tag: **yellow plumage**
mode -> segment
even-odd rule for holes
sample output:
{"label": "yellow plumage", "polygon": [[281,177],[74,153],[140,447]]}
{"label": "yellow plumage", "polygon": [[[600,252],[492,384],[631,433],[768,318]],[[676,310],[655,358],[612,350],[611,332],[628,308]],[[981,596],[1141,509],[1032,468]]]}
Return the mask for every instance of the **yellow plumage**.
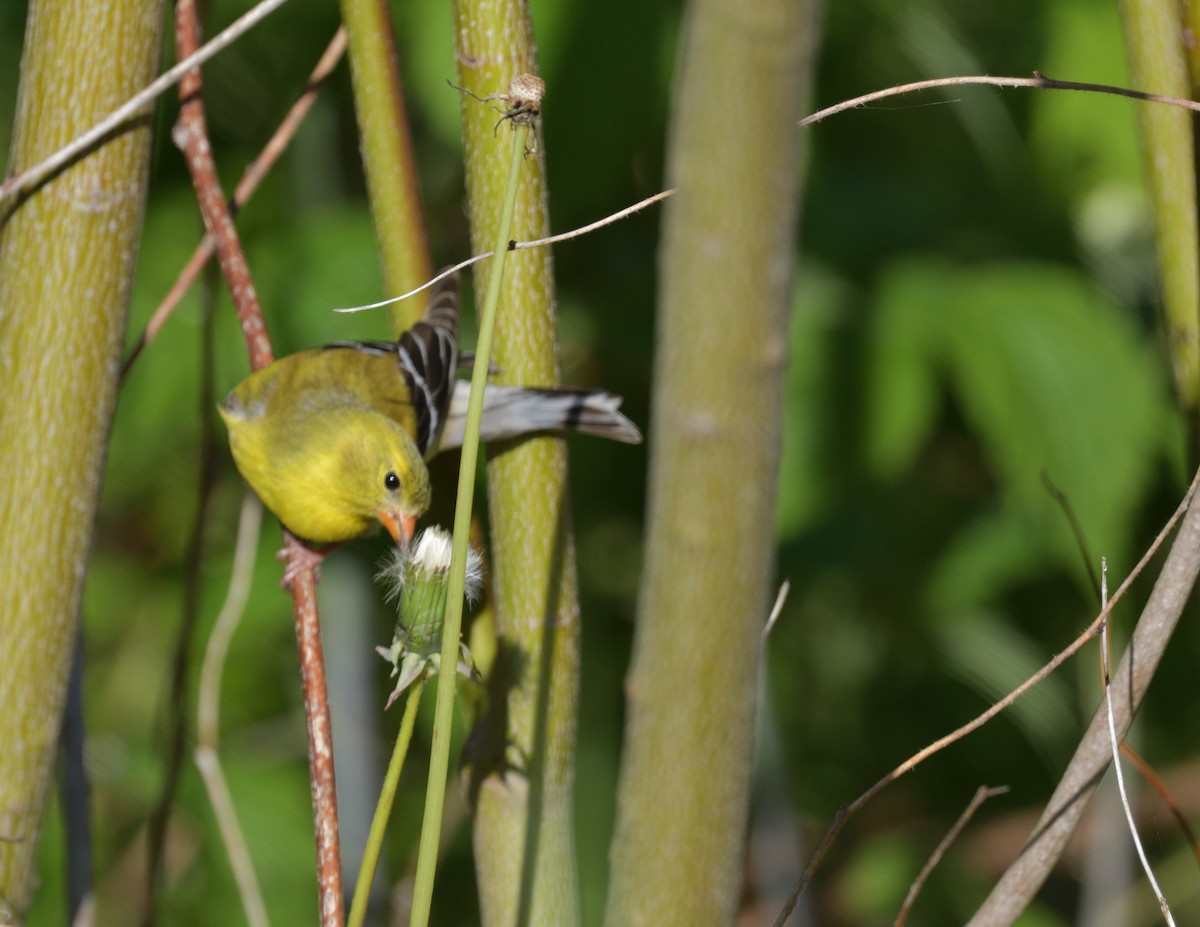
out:
{"label": "yellow plumage", "polygon": [[[291,533],[314,545],[346,542],[382,522],[398,542],[405,544],[431,499],[426,459],[441,449],[461,442],[464,390],[456,390],[458,297],[457,278],[451,278],[432,298],[425,319],[403,334],[399,342],[346,342],[292,354],[249,376],[229,394],[218,409],[227,426],[233,459],[248,483]],[[602,391],[487,387],[482,436],[493,441],[538,431],[581,430],[628,442],[641,441],[636,427],[617,411],[620,399]]]}
{"label": "yellow plumage", "polygon": [[[293,534],[315,544],[339,543],[363,534],[379,522],[402,525],[423,513],[430,502],[427,470],[414,440],[415,418],[401,378],[396,375],[394,360],[363,355],[347,347],[304,351],[282,359],[242,381],[221,406],[235,463],[265,504]],[[392,393],[380,406],[380,382],[392,381]],[[394,418],[380,413],[378,408],[391,408]]]}

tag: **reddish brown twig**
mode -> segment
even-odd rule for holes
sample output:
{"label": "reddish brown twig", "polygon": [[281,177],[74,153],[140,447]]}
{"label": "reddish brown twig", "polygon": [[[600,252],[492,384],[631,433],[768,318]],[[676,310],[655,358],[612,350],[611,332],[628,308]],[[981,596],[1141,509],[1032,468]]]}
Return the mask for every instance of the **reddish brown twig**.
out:
{"label": "reddish brown twig", "polygon": [[[344,920],[332,738],[313,569],[309,567],[289,571],[308,725],[310,763],[319,890],[321,927],[340,927]],[[205,123],[200,72],[193,69],[182,80],[180,90],[183,103],[173,137],[184,152],[202,213],[236,308],[253,369],[258,370],[273,362],[273,353],[252,279],[215,169]],[[182,59],[195,50],[199,33],[194,0],[177,0],[175,20],[177,54]],[[285,548],[291,550],[297,543],[285,533]]]}
{"label": "reddish brown twig", "polygon": [[[321,85],[341,60],[346,50],[346,32],[340,26],[311,74],[306,87],[256,158],[247,165],[228,205],[231,214],[236,215],[249,200],[292,140],[311,109]],[[215,251],[213,235],[206,233],[168,292],[149,320],[144,331],[125,362],[122,372],[125,376],[144,348],[152,342]]]}
{"label": "reddish brown twig", "polygon": [[981,805],[987,800],[1007,792],[1008,786],[992,787],[981,786],[974,795],[955,823],[942,839],[912,884],[894,922],[894,927],[903,927],[914,903],[922,887],[949,847],[954,842]]}
{"label": "reddish brown twig", "polygon": [[[311,568],[297,572],[289,586],[294,600],[294,615],[299,651],[308,736],[311,790],[316,834],[319,909],[321,927],[340,927],[344,922],[344,911],[332,733],[322,643],[316,601],[315,574]],[[294,542],[289,538],[285,545]]]}
{"label": "reddish brown twig", "polygon": [[775,922],[776,927],[781,927],[790,915],[804,890],[821,865],[846,822],[887,786],[916,767],[926,759],[981,727],[1010,705],[1031,688],[1049,675],[1099,633],[1101,627],[1108,619],[1113,609],[1158,550],[1190,505],[1200,484],[1200,471],[1196,472],[1179,506],[1112,598],[1091,623],[1075,640],[1026,681],[973,720],[914,754],[877,782],[851,804],[840,806],[806,868],[800,877]]}
{"label": "reddish brown twig", "polygon": [[[216,170],[208,137],[202,99],[202,81],[199,69],[192,69],[180,81],[181,111],[172,135],[176,144],[184,153],[197,195],[202,214],[220,261],[222,270],[233,299],[254,370],[262,369],[273,361],[273,354],[257,295]],[[179,0],[175,15],[177,54],[182,58],[194,52],[199,40],[194,0]]]}
{"label": "reddish brown twig", "polygon": [[1166,784],[1157,774],[1151,765],[1132,748],[1126,740],[1121,745],[1121,751],[1135,767],[1146,782],[1156,793],[1175,819],[1190,847],[1196,861],[1200,864],[1200,842],[1185,813]]}

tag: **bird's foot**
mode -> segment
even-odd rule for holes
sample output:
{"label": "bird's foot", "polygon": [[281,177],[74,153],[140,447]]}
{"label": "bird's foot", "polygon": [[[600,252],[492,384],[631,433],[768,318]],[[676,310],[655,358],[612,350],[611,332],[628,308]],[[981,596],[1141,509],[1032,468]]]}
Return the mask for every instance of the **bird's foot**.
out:
{"label": "bird's foot", "polygon": [[290,590],[293,582],[301,572],[313,571],[315,583],[320,581],[320,566],[327,555],[336,545],[321,547],[312,547],[286,532],[284,547],[276,553],[276,558],[285,564],[281,585],[286,590]]}

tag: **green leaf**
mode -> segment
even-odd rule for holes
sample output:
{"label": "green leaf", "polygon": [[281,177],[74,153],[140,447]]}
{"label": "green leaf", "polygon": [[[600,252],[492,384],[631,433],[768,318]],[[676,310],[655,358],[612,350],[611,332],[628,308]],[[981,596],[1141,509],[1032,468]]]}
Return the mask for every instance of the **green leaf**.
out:
{"label": "green leaf", "polygon": [[1028,548],[997,547],[987,534],[964,534],[961,544],[984,543],[993,555],[1008,549],[1009,558],[977,557],[957,550],[958,563],[973,563],[971,582],[982,588],[989,584],[978,568],[990,560],[997,577],[1010,574],[1031,557],[1056,560],[1084,577],[1076,541],[1061,510],[1043,485],[1043,472],[1066,494],[1094,555],[1105,554],[1119,571],[1131,540],[1132,519],[1151,471],[1165,447],[1172,419],[1163,372],[1132,320],[1081,275],[1049,264],[1007,263],[968,268],[933,259],[911,261],[896,268],[881,284],[873,349],[867,443],[869,462],[885,476],[911,465],[934,423],[933,377],[940,372],[972,431],[977,435],[1000,487],[1004,518],[1020,521]]}

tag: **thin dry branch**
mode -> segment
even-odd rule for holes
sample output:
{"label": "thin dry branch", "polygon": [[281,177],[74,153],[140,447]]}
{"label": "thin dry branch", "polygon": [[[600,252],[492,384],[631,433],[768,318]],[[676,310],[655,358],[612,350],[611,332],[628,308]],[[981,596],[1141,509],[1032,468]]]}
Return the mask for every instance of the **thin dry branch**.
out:
{"label": "thin dry branch", "polygon": [[[676,191],[669,189],[655,194],[592,223],[560,234],[539,239],[520,242],[509,242],[509,250],[526,250],[573,239],[618,221],[672,195]],[[352,313],[386,306],[406,299],[431,287],[438,282],[494,255],[494,251],[490,250],[471,257],[457,264],[444,269],[424,284],[405,293],[374,303],[352,307],[339,308],[332,310],[341,313]]]}
{"label": "thin dry branch", "polygon": [[118,131],[127,122],[137,118],[140,110],[179,82],[186,73],[214,56],[283,4],[287,0],[263,0],[201,48],[183,58],[174,66],[86,132],[42,161],[0,183],[0,203],[46,180],[78,157]]}
{"label": "thin dry branch", "polygon": [[[208,137],[202,97],[202,81],[199,68],[184,74],[180,83],[181,108],[179,119],[172,133],[173,140],[184,153],[206,227],[214,238],[216,251],[237,312],[253,369],[259,370],[273,362],[273,353],[255,288],[216,170]],[[179,57],[188,58],[197,44],[198,28],[193,0],[181,0],[176,6],[176,41]]]}
{"label": "thin dry branch", "polygon": [[[235,216],[249,200],[288,146],[311,109],[322,84],[343,57],[346,47],[346,30],[340,26],[310,76],[305,88],[256,158],[247,165],[228,205],[231,214]],[[215,251],[215,238],[206,232],[193,254],[148,322],[145,329],[124,364],[121,377],[126,376],[143,349],[152,342]]]}
{"label": "thin dry branch", "polygon": [[211,632],[202,665],[197,714],[197,745],[194,758],[205,785],[237,884],[247,922],[252,927],[269,927],[269,920],[260,888],[219,757],[219,715],[221,680],[231,640],[245,610],[252,584],[254,564],[261,527],[262,504],[248,488],[243,499],[229,588]]}
{"label": "thin dry branch", "polygon": [[954,842],[982,804],[989,799],[1008,792],[1008,786],[994,787],[980,786],[955,823],[939,843],[911,886],[894,922],[894,927],[903,927],[914,903],[923,886],[950,846]]}
{"label": "thin dry branch", "polygon": [[976,85],[1030,89],[1051,89],[1115,95],[1141,101],[1176,106],[1200,112],[1200,102],[1154,94],[1111,85],[1050,79],[1035,70],[1033,78],[981,76],[965,76],[930,79],[887,88],[846,100],[811,114],[798,122],[798,127],[807,127],[839,113],[864,106],[876,101],[915,92],[946,87]]}
{"label": "thin dry branch", "polygon": [[[972,919],[970,927],[994,927],[1011,924],[1028,905],[1057,862],[1111,760],[1108,708],[1102,704],[1096,711],[1073,756],[1025,846]],[[1200,507],[1192,507],[1184,518],[1160,574],[1135,627],[1134,633],[1113,679],[1113,724],[1118,737],[1124,737],[1155,673],[1200,572]],[[1193,481],[1184,503],[1192,500],[1197,480]]]}
{"label": "thin dry branch", "polygon": [[1124,755],[1135,767],[1146,782],[1152,788],[1175,819],[1189,846],[1196,861],[1200,865],[1200,843],[1192,826],[1179,802],[1175,799],[1167,785],[1148,762],[1143,758],[1126,741],[1121,744],[1121,750]]}
{"label": "thin dry branch", "polygon": [[777,596],[761,633],[761,640],[765,642],[776,623],[781,613],[790,592],[790,580],[784,580],[781,585],[778,591]]}
{"label": "thin dry branch", "polygon": [[[1104,690],[1107,726],[1109,735],[1112,761],[1117,783],[1118,791],[1132,839],[1140,862],[1157,899],[1168,927],[1176,927],[1170,908],[1147,859],[1128,798],[1121,766],[1119,760],[1119,744],[1122,739],[1117,736],[1110,670],[1108,624],[1106,620],[1101,626],[1100,659]],[[1102,557],[1102,577],[1101,586],[1102,604],[1107,597],[1107,561]]]}
{"label": "thin dry branch", "polygon": [[[1200,483],[1200,471],[1197,471],[1180,504],[1112,598],[1087,628],[1068,646],[1022,684],[971,721],[919,751],[894,769],[849,805],[840,806],[805,870],[801,875],[775,922],[775,927],[782,927],[794,909],[798,899],[821,865],[846,822],[880,792],[897,779],[914,769],[926,759],[981,727],[1049,675],[1099,633],[1102,625],[1146,566],[1190,506]],[[1193,513],[1184,526],[1194,521],[1200,522],[1200,514]],[[1171,553],[1170,564],[1179,546],[1178,540]],[[1196,528],[1200,548],[1200,523]]]}
{"label": "thin dry branch", "polygon": [[[344,916],[331,724],[315,590],[316,580],[311,558],[293,557],[294,569],[289,569],[305,703],[316,846],[320,921],[322,927],[341,927]],[[184,152],[206,226],[214,238],[216,251],[236,308],[253,369],[258,370],[273,362],[273,354],[253,282],[216,172],[205,123],[200,72],[198,68],[183,75],[180,91],[183,103],[173,136]],[[176,42],[179,58],[186,59],[196,48],[199,31],[194,0],[178,0],[175,13]],[[285,550],[295,552],[301,545],[285,532]]]}
{"label": "thin dry branch", "polygon": [[[302,569],[295,574],[289,586],[294,600],[294,615],[298,644],[308,737],[311,791],[317,852],[317,871],[321,927],[340,927],[344,922],[344,911],[332,733],[322,641],[317,610],[315,573],[313,569]],[[288,535],[286,543],[296,543]]]}

